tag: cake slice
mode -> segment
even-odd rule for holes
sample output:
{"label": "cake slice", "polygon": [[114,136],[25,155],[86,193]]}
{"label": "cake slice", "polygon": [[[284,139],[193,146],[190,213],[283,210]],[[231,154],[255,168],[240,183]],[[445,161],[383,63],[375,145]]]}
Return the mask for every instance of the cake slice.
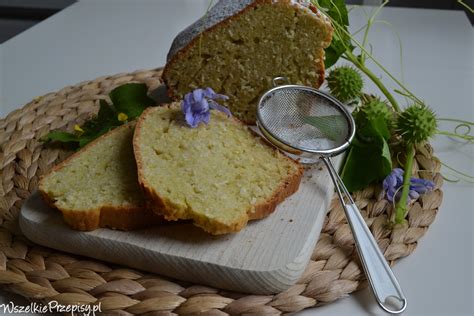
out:
{"label": "cake slice", "polygon": [[240,231],[250,219],[260,219],[272,213],[277,205],[297,190],[302,176],[303,170],[300,164],[283,155],[250,131],[246,125],[217,111],[212,111],[209,124],[201,124],[192,129],[186,123],[178,102],[168,106],[148,108],[139,118],[133,140],[135,156],[138,168],[138,179],[151,208],[167,220],[190,219],[198,226],[212,234],[221,234]]}
{"label": "cake slice", "polygon": [[136,168],[133,152],[132,141],[134,129],[134,122],[121,126],[100,137],[55,167],[47,174],[42,177],[39,184],[39,190],[51,206],[55,207],[61,211],[65,222],[74,229],[87,231],[102,227],[126,230],[148,226],[160,222],[160,217],[145,208],[145,202],[138,183]]}
{"label": "cake slice", "polygon": [[211,87],[214,91],[231,97],[226,105],[236,117],[247,123],[255,123],[256,106],[262,94],[272,87],[272,79],[278,76],[286,76],[290,84],[301,84],[318,88],[324,82],[324,49],[329,46],[332,38],[332,27],[328,19],[317,10],[309,1],[297,0],[221,0],[203,17],[180,33],[174,40],[167,57],[167,62],[163,75],[170,97],[180,99],[187,93],[199,87]]}

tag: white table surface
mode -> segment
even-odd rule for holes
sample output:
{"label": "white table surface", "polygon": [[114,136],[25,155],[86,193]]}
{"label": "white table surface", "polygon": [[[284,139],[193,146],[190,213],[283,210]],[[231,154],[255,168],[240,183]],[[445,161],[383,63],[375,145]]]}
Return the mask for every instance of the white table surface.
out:
{"label": "white table surface", "polygon": [[[205,12],[209,0],[139,0],[83,0],[10,40],[0,46],[0,116],[4,116],[35,97],[71,84],[103,75],[164,66],[166,54],[173,38],[178,32]],[[445,182],[443,203],[436,219],[413,254],[397,263],[394,269],[409,301],[405,315],[473,315],[473,228],[474,194],[473,184]],[[404,77],[407,85],[442,117],[451,117],[474,121],[473,30],[464,13],[451,11],[387,8],[382,11],[380,18],[390,22],[401,35],[403,46]],[[352,315],[383,314],[374,302],[369,291],[365,290],[332,304],[316,309],[303,311],[300,315]],[[384,24],[378,24],[369,35],[375,54],[382,63],[397,76],[401,76],[398,42],[392,30]],[[465,146],[446,137],[437,137],[433,142],[437,155],[444,162],[474,175],[474,146]],[[351,12],[352,30],[364,24],[364,16],[359,8]],[[13,301],[19,304],[27,304],[24,299],[1,290],[0,303]],[[372,84],[367,84],[365,91],[379,93]]]}

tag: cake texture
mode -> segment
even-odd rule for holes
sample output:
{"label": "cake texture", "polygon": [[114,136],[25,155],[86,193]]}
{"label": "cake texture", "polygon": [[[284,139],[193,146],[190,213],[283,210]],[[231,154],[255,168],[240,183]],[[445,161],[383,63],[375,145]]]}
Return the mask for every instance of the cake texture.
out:
{"label": "cake texture", "polygon": [[148,226],[160,222],[160,217],[150,210],[146,209],[144,199],[138,184],[136,168],[133,152],[132,141],[134,130],[134,123],[128,123],[117,128],[100,137],[55,167],[47,174],[42,177],[39,184],[39,190],[50,205],[60,210],[66,223],[74,229],[88,231],[103,227],[126,230]]}
{"label": "cake texture", "polygon": [[168,106],[148,108],[138,120],[133,142],[139,181],[145,195],[153,210],[168,220],[191,219],[195,225],[212,234],[224,234],[241,230],[250,219],[260,219],[272,213],[277,205],[297,190],[302,176],[303,170],[300,164],[285,156],[270,146],[252,132],[241,122],[220,112],[211,111],[210,123],[191,128],[187,125],[178,103],[174,103]]}
{"label": "cake texture", "polygon": [[229,102],[225,104],[238,119],[250,124],[255,123],[255,109],[261,95],[272,86],[272,79],[279,76],[284,76],[288,78],[289,83],[318,87],[324,82],[324,48],[328,47],[332,38],[332,27],[328,19],[307,1],[275,0],[245,0],[241,1],[221,0],[208,11],[206,15],[179,34],[174,40],[167,57],[167,62],[163,75],[170,97],[180,99],[187,93],[196,88],[203,87],[210,87],[218,93],[229,96]]}

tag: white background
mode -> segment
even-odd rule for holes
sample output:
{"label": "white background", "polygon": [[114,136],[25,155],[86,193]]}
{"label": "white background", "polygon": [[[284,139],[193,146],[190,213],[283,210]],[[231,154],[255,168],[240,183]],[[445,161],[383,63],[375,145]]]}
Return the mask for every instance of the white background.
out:
{"label": "white background", "polygon": [[[36,96],[103,75],[164,66],[166,54],[175,35],[205,12],[208,0],[167,1],[137,0],[83,0],[0,46],[0,117],[20,107]],[[439,214],[413,254],[398,263],[393,269],[410,302],[404,315],[473,315],[473,233],[474,189],[470,183],[446,183],[443,188],[444,200]],[[389,21],[400,34],[403,42],[404,77],[407,85],[442,117],[460,118],[474,122],[473,81],[473,30],[463,12],[391,8],[383,10],[380,19]],[[301,315],[355,315],[382,314],[373,301],[370,292],[365,290],[332,304],[313,310],[305,310]],[[375,55],[395,76],[401,77],[398,39],[386,24],[380,24],[369,34]],[[438,156],[443,162],[474,175],[474,146],[465,146],[446,137],[437,137],[433,143]],[[364,24],[364,15],[359,8],[351,12],[352,30]],[[3,292],[0,301],[27,302],[9,293]],[[366,91],[379,93],[373,85],[367,84]],[[442,125],[450,131],[453,125]]]}

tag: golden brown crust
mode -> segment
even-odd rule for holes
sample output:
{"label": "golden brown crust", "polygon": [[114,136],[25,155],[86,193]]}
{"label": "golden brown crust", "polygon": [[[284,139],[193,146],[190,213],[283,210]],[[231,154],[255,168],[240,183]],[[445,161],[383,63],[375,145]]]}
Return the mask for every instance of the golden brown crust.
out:
{"label": "golden brown crust", "polygon": [[[184,54],[196,44],[199,42],[199,35],[193,39],[184,47],[177,52],[166,64],[164,68],[162,73],[162,77],[164,84],[168,87],[167,92],[169,97],[173,100],[178,100],[178,96],[175,95],[173,89],[171,89],[168,83],[168,72],[171,67],[180,59],[179,57]],[[257,6],[261,4],[272,4],[274,0],[256,0],[252,3],[239,12],[231,16],[216,24],[211,27],[204,30],[202,34],[209,32],[212,32],[216,28],[220,27],[225,26],[230,23],[241,15]],[[320,59],[315,65],[318,72],[318,82],[315,83],[314,87],[318,88],[324,83],[325,77],[324,52]],[[331,30],[328,32],[328,36],[325,41],[326,43],[330,43],[332,39],[333,31],[331,26]],[[319,15],[320,15],[319,11],[312,3],[309,7],[311,11]],[[244,121],[245,124],[254,124],[254,121]],[[286,1],[285,2],[290,5],[291,1]]]}
{"label": "golden brown crust", "polygon": [[106,227],[121,230],[129,230],[153,226],[161,223],[165,220],[160,216],[151,210],[145,207],[131,207],[127,208],[103,207],[100,211],[100,220],[99,227]]}
{"label": "golden brown crust", "polygon": [[163,222],[163,218],[150,210],[145,208],[129,207],[104,206],[99,209],[95,209],[83,211],[61,209],[64,221],[73,229],[83,231],[91,231],[100,228],[108,228],[120,230],[131,230],[153,226]]}
{"label": "golden brown crust", "polygon": [[316,69],[318,69],[318,81],[316,84],[315,88],[319,88],[324,82],[325,78],[325,68],[324,59],[320,57],[319,61],[315,62],[317,63]]}
{"label": "golden brown crust", "polygon": [[[138,151],[139,145],[138,144],[140,140],[141,134],[141,126],[145,118],[154,108],[148,107],[140,116],[137,121],[135,130],[133,138],[133,148],[135,159],[137,165],[138,181],[143,193],[148,209],[150,209],[157,214],[164,217],[167,221],[174,221],[180,218],[173,216],[173,213],[171,212],[172,208],[157,194],[154,191],[145,179],[141,176],[143,168],[143,162],[141,154],[139,150]],[[169,104],[167,105],[162,105],[162,107],[169,107],[173,104]]]}
{"label": "golden brown crust", "polygon": [[85,146],[83,148],[52,168],[47,174],[40,177],[38,190],[41,194],[48,205],[59,210],[63,214],[63,218],[66,223],[75,230],[88,231],[103,227],[122,230],[129,230],[151,226],[159,223],[163,221],[162,217],[140,205],[115,207],[116,206],[105,205],[101,208],[84,210],[72,210],[58,207],[53,199],[47,193],[43,188],[44,179],[54,172],[59,171],[72,160],[79,156],[83,152],[94,146],[104,138],[110,136],[111,133],[117,133],[120,129],[127,128],[134,128],[135,123],[130,123],[116,128],[112,131],[101,136]]}
{"label": "golden brown crust", "polygon": [[[289,157],[283,156],[286,159],[297,165],[297,171],[289,176],[286,180],[282,182],[269,198],[265,201],[254,206],[254,208],[247,210],[247,213],[243,213],[241,218],[230,224],[210,220],[203,217],[194,216],[191,214],[184,214],[182,210],[177,209],[168,201],[159,195],[146,180],[143,176],[143,160],[139,148],[140,141],[143,122],[149,114],[157,108],[149,108],[143,112],[137,122],[133,140],[133,147],[137,166],[139,183],[145,197],[149,202],[149,208],[169,221],[173,221],[181,219],[192,219],[194,225],[200,227],[207,232],[216,235],[237,232],[247,225],[248,220],[259,219],[263,218],[271,214],[279,203],[298,190],[300,184],[304,169],[299,163]],[[248,127],[233,116],[232,121],[247,128]],[[259,136],[256,135],[263,145],[269,146],[267,142]],[[176,107],[177,103],[164,105],[169,108]]]}
{"label": "golden brown crust", "polygon": [[[280,185],[274,192],[272,196],[266,201],[262,203],[255,206],[255,211],[248,214],[250,220],[263,218],[271,214],[275,210],[276,206],[282,202],[288,197],[297,191],[298,189],[303,175],[304,169],[299,163],[298,166],[298,170],[283,182]],[[287,159],[291,160],[290,158],[284,157]]]}

